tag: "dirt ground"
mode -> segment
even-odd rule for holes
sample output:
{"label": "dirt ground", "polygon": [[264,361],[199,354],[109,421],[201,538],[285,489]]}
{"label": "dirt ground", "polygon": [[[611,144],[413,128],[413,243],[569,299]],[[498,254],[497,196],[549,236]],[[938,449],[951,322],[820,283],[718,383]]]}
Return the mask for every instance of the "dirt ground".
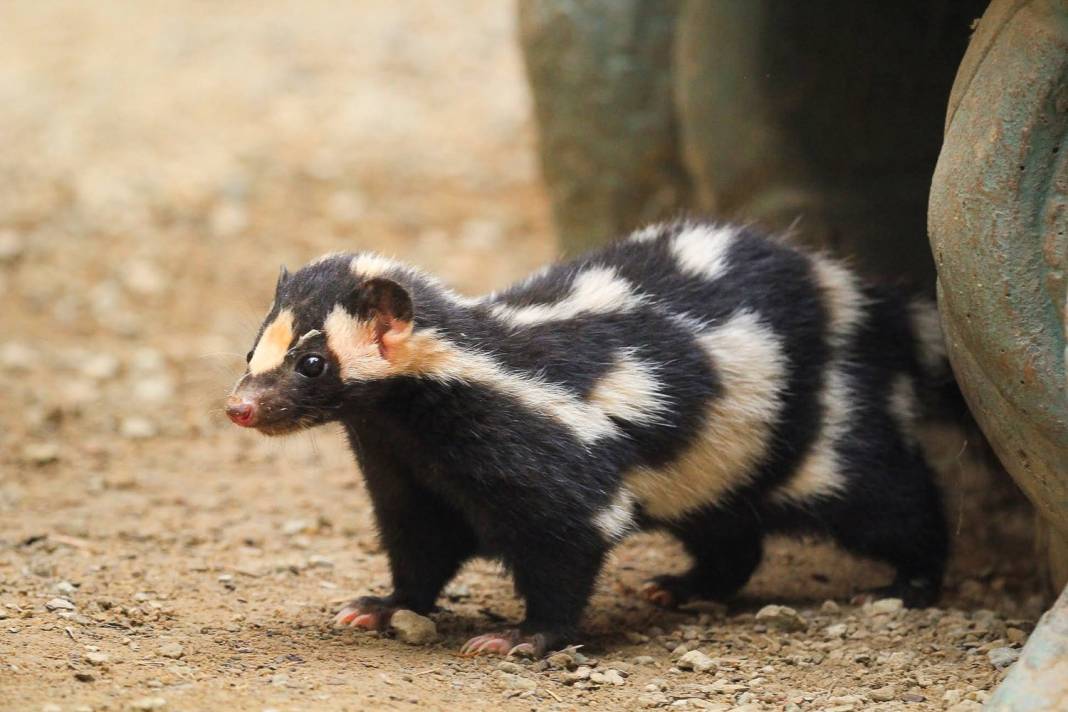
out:
{"label": "dirt ground", "polygon": [[[668,614],[641,603],[633,593],[644,577],[685,566],[680,550],[664,539],[643,534],[617,549],[599,584],[580,651],[545,663],[460,658],[456,650],[467,637],[517,619],[522,611],[508,581],[492,563],[473,563],[450,587],[437,620],[441,641],[417,648],[387,637],[330,628],[332,613],[352,595],[385,591],[386,567],[359,475],[336,430],[326,429],[277,441],[237,430],[221,418],[221,404],[269,300],[279,263],[295,266],[327,250],[372,248],[415,262],[471,294],[503,285],[553,257],[551,231],[533,150],[534,134],[509,3],[477,0],[450,3],[326,2],[137,3],[17,0],[0,4],[0,604],[0,710],[89,710],[624,709],[660,707],[724,710],[974,710],[997,683],[1042,609],[1026,509],[1012,489],[974,465],[951,435],[939,439],[957,550],[942,608],[901,612],[891,603],[852,605],[854,592],[884,582],[887,571],[812,543],[775,542],[743,601]],[[768,603],[791,605],[801,618],[755,616]],[[709,657],[705,671],[680,670],[691,648]]]}

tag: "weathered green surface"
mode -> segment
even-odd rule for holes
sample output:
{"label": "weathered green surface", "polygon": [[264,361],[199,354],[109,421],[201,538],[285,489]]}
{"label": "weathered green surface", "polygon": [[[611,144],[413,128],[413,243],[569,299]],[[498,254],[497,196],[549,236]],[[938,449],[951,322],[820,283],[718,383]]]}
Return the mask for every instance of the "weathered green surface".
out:
{"label": "weathered green surface", "polygon": [[1020,658],[1013,666],[1008,675],[984,709],[993,712],[1050,712],[1068,710],[1068,586],[1053,607],[1045,613],[1024,648]]}
{"label": "weathered green surface", "polygon": [[969,23],[985,8],[985,0],[959,0],[950,4],[911,0],[882,5],[832,0],[813,5],[785,0],[590,0],[520,0],[520,33],[539,124],[541,160],[562,245],[570,253],[624,233],[643,222],[685,210],[757,223],[779,230],[797,223],[795,233],[803,240],[850,254],[869,272],[933,285],[933,272],[924,224],[929,181],[940,144],[945,101],[968,36]]}
{"label": "weathered green surface", "polygon": [[675,0],[520,0],[518,24],[539,127],[540,156],[561,243],[567,252],[576,253],[630,230],[636,225],[674,214],[687,204],[688,182],[680,162],[672,97],[671,51],[677,7]]}
{"label": "weathered green surface", "polygon": [[[1068,264],[1068,4],[1060,0],[994,0],[979,26],[956,79],[949,106],[945,142],[934,176],[928,221],[938,272],[939,298],[955,373],[974,415],[1002,461],[1051,527],[1051,555],[1062,558],[1068,550],[1068,416],[1065,363],[1065,269]],[[1064,578],[1068,563],[1057,558],[1050,568]]]}
{"label": "weathered green surface", "polygon": [[983,11],[985,1],[934,3],[924,0],[877,4],[842,0],[807,3],[764,0],[692,1],[683,5],[676,58],[677,86],[685,161],[694,178],[699,209],[783,229],[800,216],[799,237],[853,256],[861,268],[873,274],[910,277],[919,284],[933,284],[934,273],[926,240],[925,217],[930,176],[940,148],[945,101],[967,41],[969,23]]}

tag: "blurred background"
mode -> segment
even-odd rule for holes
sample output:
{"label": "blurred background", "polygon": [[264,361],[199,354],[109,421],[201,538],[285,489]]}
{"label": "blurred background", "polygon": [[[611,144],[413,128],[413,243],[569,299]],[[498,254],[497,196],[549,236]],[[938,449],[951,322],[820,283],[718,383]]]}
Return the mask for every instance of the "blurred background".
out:
{"label": "blurred background", "polygon": [[[328,630],[329,611],[353,595],[381,590],[387,578],[360,480],[337,431],[270,440],[229,427],[220,408],[269,303],[279,264],[295,267],[326,251],[371,249],[417,264],[470,295],[503,286],[553,258],[682,211],[745,219],[780,229],[800,219],[797,239],[851,254],[870,275],[931,287],[933,271],[925,230],[927,190],[940,143],[945,102],[980,3],[916,3],[873,24],[857,14],[855,48],[842,49],[803,12],[759,18],[747,4],[606,3],[454,2],[31,2],[0,3],[0,704],[5,709],[104,707],[125,699],[194,709],[210,702],[230,709],[359,704],[498,705],[538,695],[491,679],[494,666]],[[677,548],[653,536],[623,546],[600,586],[591,616],[594,646],[655,659],[624,688],[597,693],[564,686],[547,704],[634,705],[646,681],[671,666],[669,652],[690,634],[735,656],[728,678],[776,680],[698,697],[774,707],[815,704],[890,686],[886,702],[942,710],[944,698],[979,701],[1002,675],[985,653],[1022,642],[1045,602],[1031,553],[1031,515],[1012,486],[961,454],[959,435],[940,442],[957,547],[943,628],[918,614],[868,621],[859,609],[844,620],[819,603],[881,582],[887,572],[820,547],[777,543],[751,589],[756,600],[795,601],[814,624],[793,642],[775,642],[754,628],[752,612],[705,611],[701,620],[643,609],[632,594],[642,577],[683,565]],[[492,565],[476,564],[452,588],[441,625],[447,644],[520,612],[507,584]],[[896,59],[922,75],[865,63],[919,25],[929,32]],[[712,74],[702,26],[724,27],[718,45],[738,71]],[[731,27],[766,27],[766,41],[748,46]],[[783,34],[820,39],[815,47],[771,41]],[[920,661],[910,652],[921,643],[940,653]],[[851,640],[820,630],[846,622]],[[730,138],[739,126],[750,129],[746,144]],[[856,69],[830,82],[826,68]],[[764,76],[758,92],[738,80]]]}

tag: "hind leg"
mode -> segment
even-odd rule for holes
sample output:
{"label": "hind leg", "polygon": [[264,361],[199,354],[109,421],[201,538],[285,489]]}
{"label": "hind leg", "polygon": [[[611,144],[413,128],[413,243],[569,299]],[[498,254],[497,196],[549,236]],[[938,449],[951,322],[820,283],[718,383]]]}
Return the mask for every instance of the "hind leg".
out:
{"label": "hind leg", "polygon": [[832,533],[837,542],[848,551],[888,563],[895,568],[895,577],[891,584],[873,591],[878,596],[900,598],[909,607],[924,607],[934,604],[940,595],[948,551],[948,537],[942,502],[930,469],[917,452],[898,459],[898,466],[869,472],[840,503],[831,515]]}
{"label": "hind leg", "polygon": [[727,511],[716,510],[699,512],[679,522],[674,522],[665,527],[680,540],[693,560],[691,568],[681,575],[664,575],[653,578],[642,590],[642,596],[656,605],[670,608],[692,600],[727,600],[733,597],[748,581],[763,557],[763,535],[754,518]]}

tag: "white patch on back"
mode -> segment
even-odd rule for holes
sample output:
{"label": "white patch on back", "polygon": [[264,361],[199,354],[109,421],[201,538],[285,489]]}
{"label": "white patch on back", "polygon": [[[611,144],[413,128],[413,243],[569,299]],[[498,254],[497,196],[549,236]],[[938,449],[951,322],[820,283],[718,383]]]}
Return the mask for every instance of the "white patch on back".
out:
{"label": "white patch on back", "polygon": [[867,304],[867,300],[862,292],[856,275],[842,264],[826,257],[817,255],[813,257],[813,268],[828,315],[828,330],[832,347],[839,348],[846,346],[862,320]]}
{"label": "white patch on back", "polygon": [[822,417],[819,434],[801,463],[788,480],[770,494],[772,501],[800,504],[822,497],[841,496],[848,484],[848,477],[837,449],[848,432],[853,418],[853,404],[857,395],[851,391],[848,377],[844,367],[848,362],[849,354],[845,352],[862,322],[868,302],[859,285],[859,280],[853,272],[839,262],[817,254],[813,259],[814,272],[828,316],[829,345],[832,351],[826,369],[826,380],[819,395]]}
{"label": "white patch on back", "polygon": [[943,374],[947,367],[947,354],[943,331],[939,312],[934,304],[926,300],[917,299],[910,302],[908,306],[910,323],[917,346],[917,355],[924,370],[929,374],[936,376]]}
{"label": "white patch on back", "polygon": [[389,273],[406,272],[409,268],[401,263],[374,253],[362,253],[353,258],[350,268],[353,273],[363,278],[368,279],[382,276]]}
{"label": "white patch on back", "polygon": [[293,329],[294,319],[293,311],[284,308],[264,330],[254,350],[248,365],[249,373],[255,375],[269,371],[277,367],[283,363],[294,337]]}
{"label": "white patch on back", "polygon": [[586,399],[607,415],[640,424],[649,424],[663,421],[661,416],[669,404],[664,395],[653,365],[642,361],[635,356],[632,349],[621,349],[616,355],[614,364],[596,382]]}
{"label": "white patch on back", "polygon": [[812,447],[790,479],[771,493],[771,499],[780,503],[791,502],[803,504],[815,498],[839,495],[845,491],[848,481],[844,468],[837,450],[842,438],[847,434],[853,418],[852,397],[846,374],[839,368],[832,368],[828,372],[827,380],[820,395],[820,402],[823,413],[820,433]]}
{"label": "white patch on back", "polygon": [[585,313],[599,314],[629,311],[642,302],[642,297],[634,292],[630,283],[618,275],[614,268],[606,267],[593,267],[580,272],[573,280],[571,292],[567,297],[557,303],[517,307],[501,304],[493,305],[491,309],[496,316],[517,326],[521,326],[570,319]]}
{"label": "white patch on back", "polygon": [[740,311],[722,324],[704,332],[697,339],[707,353],[720,380],[722,391],[710,404],[705,415],[702,432],[688,450],[667,466],[659,469],[637,468],[626,475],[627,486],[652,516],[663,519],[679,518],[689,512],[717,501],[730,491],[746,483],[770,445],[771,428],[782,408],[782,392],[787,364],[781,341],[752,311]]}
{"label": "white patch on back", "polygon": [[641,243],[647,243],[656,240],[664,231],[664,226],[661,224],[653,224],[640,229],[630,234],[627,239],[632,242]]}
{"label": "white patch on back", "polygon": [[734,228],[699,225],[688,227],[672,239],[671,249],[682,272],[689,275],[711,280],[723,274],[727,266],[727,253],[736,233]]}
{"label": "white patch on back", "polygon": [[635,499],[632,493],[625,487],[621,487],[610,503],[593,517],[593,524],[601,533],[608,542],[616,542],[623,538],[634,526],[634,513]]}
{"label": "white patch on back", "polygon": [[893,418],[900,434],[909,443],[915,443],[918,439],[918,433],[916,423],[919,411],[918,401],[912,379],[906,374],[902,373],[895,376],[891,384],[888,396],[888,411]]}

